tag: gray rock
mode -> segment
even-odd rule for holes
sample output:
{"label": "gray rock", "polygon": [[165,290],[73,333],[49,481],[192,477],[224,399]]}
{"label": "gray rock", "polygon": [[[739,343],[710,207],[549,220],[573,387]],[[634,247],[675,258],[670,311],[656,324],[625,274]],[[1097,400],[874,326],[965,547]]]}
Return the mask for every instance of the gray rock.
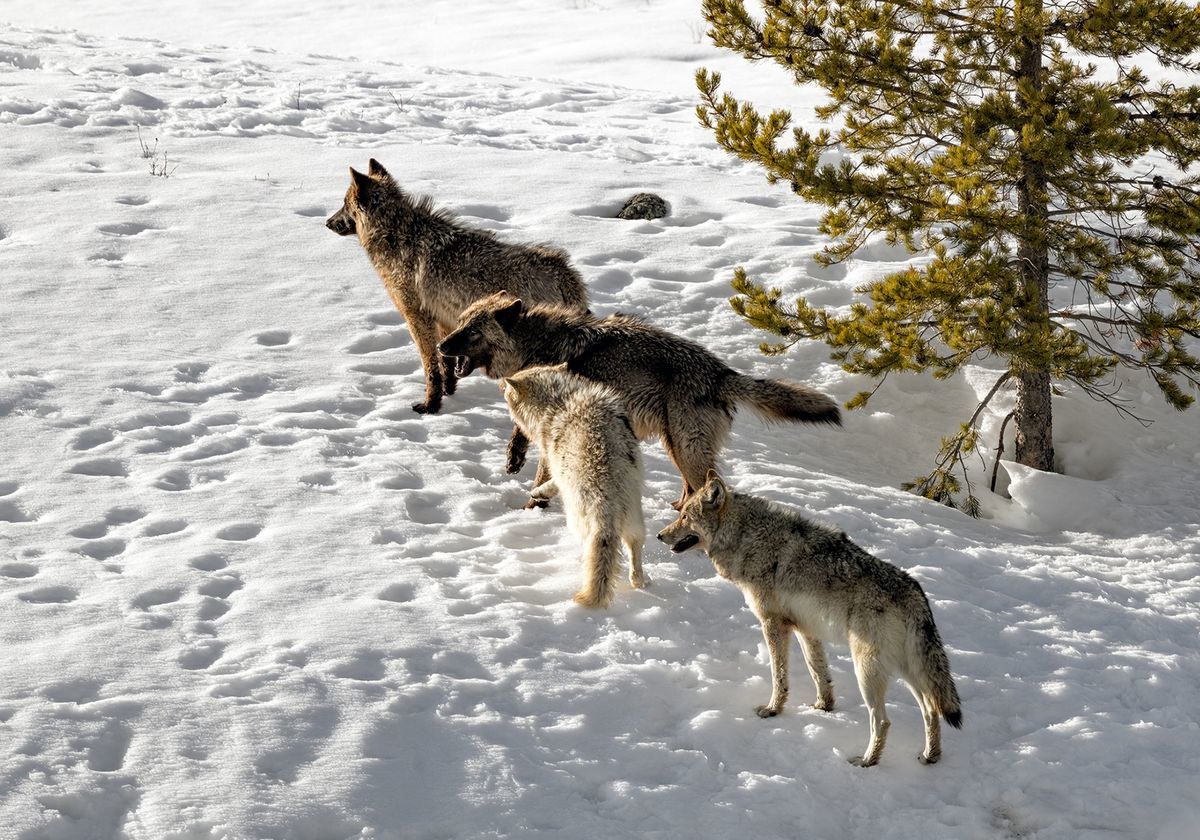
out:
{"label": "gray rock", "polygon": [[645,220],[663,218],[669,214],[669,206],[665,200],[659,196],[651,193],[638,193],[628,200],[622,210],[617,214],[617,218],[629,220]]}

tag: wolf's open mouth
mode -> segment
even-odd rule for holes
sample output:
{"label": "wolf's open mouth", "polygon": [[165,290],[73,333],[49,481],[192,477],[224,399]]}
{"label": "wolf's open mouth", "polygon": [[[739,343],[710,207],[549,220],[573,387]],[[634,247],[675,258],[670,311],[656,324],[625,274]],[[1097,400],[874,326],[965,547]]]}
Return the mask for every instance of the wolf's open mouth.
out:
{"label": "wolf's open mouth", "polygon": [[458,356],[456,360],[455,369],[455,373],[458,378],[465,378],[475,369],[475,365],[471,357],[467,356]]}
{"label": "wolf's open mouth", "polygon": [[671,546],[671,551],[675,553],[681,553],[693,547],[699,542],[699,536],[692,534],[685,537],[677,543]]}

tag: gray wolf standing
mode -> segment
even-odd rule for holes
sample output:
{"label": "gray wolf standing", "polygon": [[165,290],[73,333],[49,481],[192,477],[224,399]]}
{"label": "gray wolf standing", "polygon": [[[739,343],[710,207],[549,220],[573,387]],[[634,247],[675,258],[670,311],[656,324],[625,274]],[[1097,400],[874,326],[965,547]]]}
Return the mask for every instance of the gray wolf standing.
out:
{"label": "gray wolf standing", "polygon": [[630,554],[630,584],[641,589],[645,581],[640,559],[645,533],[641,503],[642,471],[639,447],[619,396],[609,388],[566,371],[564,367],[534,367],[502,380],[501,387],[517,427],[537,443],[550,472],[547,480],[533,489],[533,498],[546,499],[561,493],[569,527],[584,543],[584,584],[573,600],[586,607],[605,607],[612,601],[619,568],[619,540]]}
{"label": "gray wolf standing", "polygon": [[788,696],[789,629],[797,634],[818,693],[815,709],[833,709],[832,685],[821,640],[848,640],[856,676],[870,715],[870,740],[863,755],[850,761],[863,767],[878,763],[890,724],[884,706],[885,693],[894,674],[905,681],[918,702],[925,724],[925,748],[918,760],[928,765],[941,757],[939,715],[956,728],[961,728],[963,712],[946,655],[925,594],[917,581],[896,566],[876,558],[849,541],[844,533],[822,526],[760,498],[731,492],[714,472],[701,490],[685,501],[677,519],[657,535],[676,553],[695,546],[707,552],[718,573],[738,586],[761,623],[771,662],[773,693],[768,703],[755,709],[761,718],[780,713]]}
{"label": "gray wolf standing", "polygon": [[[526,306],[523,301],[505,292],[477,300],[463,311],[457,328],[437,346],[441,354],[466,360],[460,367],[467,372],[481,365],[491,378],[508,377],[529,366],[565,363],[570,371],[613,387],[621,396],[638,439],[659,437],[684,481],[679,503],[704,483],[706,473],[713,468],[730,430],[735,408],[748,404],[768,420],[840,423],[839,407],[832,399],[804,385],[772,379],[757,379],[737,373],[703,347],[638,319],[620,314],[601,319],[586,313],[549,305]],[[522,465],[510,457],[509,472],[515,472]],[[546,481],[540,467],[536,484]]]}
{"label": "gray wolf standing", "polygon": [[378,162],[371,158],[366,176],[350,168],[351,180],[342,208],[325,222],[328,228],[341,236],[357,234],[399,312],[403,315],[422,360],[426,378],[426,400],[412,406],[417,413],[437,413],[444,394],[453,394],[461,374],[451,360],[442,359],[434,352],[437,341],[455,327],[460,313],[474,300],[504,289],[516,290],[531,300],[587,310],[587,296],[582,280],[564,252],[549,246],[502,243],[490,232],[470,229],[445,212],[434,209],[428,198],[414,199],[404,192]]}

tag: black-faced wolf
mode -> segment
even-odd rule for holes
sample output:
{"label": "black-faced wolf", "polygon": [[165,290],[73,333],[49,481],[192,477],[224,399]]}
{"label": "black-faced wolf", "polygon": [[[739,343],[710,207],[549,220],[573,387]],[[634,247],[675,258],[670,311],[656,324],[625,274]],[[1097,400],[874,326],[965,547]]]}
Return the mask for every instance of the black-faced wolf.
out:
{"label": "black-faced wolf", "polygon": [[684,503],[677,519],[657,536],[677,553],[693,547],[706,551],[718,573],[738,586],[761,623],[771,662],[773,693],[768,703],[755,709],[762,718],[780,713],[788,696],[789,630],[797,634],[818,693],[814,708],[831,711],[834,694],[821,640],[848,641],[858,683],[870,715],[870,739],[863,755],[850,761],[865,767],[878,763],[889,727],[884,700],[890,680],[899,675],[916,698],[925,724],[925,749],[918,758],[927,765],[941,758],[940,716],[957,729],[962,723],[961,705],[945,652],[926,597],[918,582],[898,567],[878,559],[852,543],[844,533],[806,520],[796,513],[756,497],[733,492],[713,473],[703,488]]}
{"label": "black-faced wolf", "polygon": [[390,297],[406,321],[423,363],[426,379],[425,400],[412,406],[419,413],[437,413],[444,394],[453,394],[461,372],[452,360],[443,359],[434,351],[438,340],[454,329],[461,312],[473,301],[504,289],[514,290],[534,301],[557,304],[586,311],[588,298],[581,278],[563,251],[548,246],[504,243],[489,232],[469,228],[445,212],[435,209],[428,198],[414,198],[405,193],[378,162],[371,158],[367,175],[350,168],[351,180],[342,208],[325,222],[328,228],[341,236],[356,235],[379,274]]}
{"label": "black-faced wolf", "polygon": [[532,491],[533,498],[541,500],[561,495],[569,527],[584,543],[584,583],[574,601],[587,607],[605,607],[611,602],[617,580],[622,542],[630,557],[630,584],[640,589],[645,582],[640,558],[645,535],[641,498],[643,480],[639,447],[619,396],[610,388],[566,371],[563,367],[533,367],[502,380],[501,387],[516,425],[538,445],[550,477]]}
{"label": "black-faced wolf", "polygon": [[[747,404],[768,420],[840,424],[839,408],[832,399],[806,386],[779,380],[754,378],[737,373],[701,346],[630,316],[618,315],[602,318],[552,305],[526,306],[523,301],[505,292],[476,301],[462,313],[458,327],[437,346],[443,355],[465,359],[464,370],[483,367],[491,378],[511,376],[525,367],[565,363],[570,371],[610,386],[620,394],[638,439],[658,437],[683,478],[682,500],[702,484],[724,446],[736,407]],[[510,472],[521,465],[510,460]],[[539,469],[538,484],[546,480]]]}

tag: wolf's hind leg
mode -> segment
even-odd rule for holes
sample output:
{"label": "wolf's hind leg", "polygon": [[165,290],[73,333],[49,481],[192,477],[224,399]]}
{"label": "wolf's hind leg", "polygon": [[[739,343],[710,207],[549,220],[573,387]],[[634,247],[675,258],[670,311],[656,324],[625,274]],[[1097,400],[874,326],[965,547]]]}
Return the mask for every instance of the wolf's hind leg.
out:
{"label": "wolf's hind leg", "polygon": [[867,748],[862,757],[850,758],[850,763],[864,767],[872,766],[877,763],[884,747],[890,723],[886,713],[885,703],[888,675],[879,662],[873,647],[851,635],[850,644],[852,658],[861,693],[869,711],[871,733]]}
{"label": "wolf's hind leg", "polygon": [[574,597],[575,602],[589,608],[606,608],[612,601],[619,569],[619,549],[616,535],[610,531],[596,533],[588,535],[583,556],[584,584]]}
{"label": "wolf's hind leg", "polygon": [[941,740],[939,715],[934,706],[931,699],[926,697],[909,683],[909,687],[917,701],[923,718],[925,733],[925,749],[918,757],[918,761],[922,764],[934,764],[941,758]]}
{"label": "wolf's hind leg", "polygon": [[630,585],[637,590],[647,586],[648,580],[644,573],[641,559],[641,555],[645,539],[644,526],[638,529],[632,529],[627,526],[622,535],[622,539],[630,559],[630,570],[629,577]]}
{"label": "wolf's hind leg", "polygon": [[813,704],[813,708],[824,711],[832,711],[834,707],[834,701],[831,678],[822,643],[818,638],[808,636],[796,627],[795,632],[803,650],[808,669],[816,687],[818,694],[817,700]]}
{"label": "wolf's hind leg", "polygon": [[762,630],[770,658],[772,678],[772,695],[768,704],[756,707],[755,712],[762,718],[774,716],[782,711],[788,696],[788,662],[790,638],[787,623],[780,617],[767,617],[762,620]]}
{"label": "wolf's hind leg", "polygon": [[[682,479],[682,486],[680,498],[670,504],[677,511],[692,493],[704,486],[708,470],[715,468],[715,457],[701,447],[705,441],[701,440],[694,442],[694,438],[677,436],[674,430],[663,436],[663,443],[668,457],[680,472]],[[689,443],[680,443],[686,439]]]}
{"label": "wolf's hind leg", "polygon": [[[552,480],[547,458],[543,454],[539,459],[536,473],[533,484],[535,489],[544,485]],[[541,498],[531,495],[531,497],[526,503],[524,509],[545,508],[548,504],[548,498]]]}

